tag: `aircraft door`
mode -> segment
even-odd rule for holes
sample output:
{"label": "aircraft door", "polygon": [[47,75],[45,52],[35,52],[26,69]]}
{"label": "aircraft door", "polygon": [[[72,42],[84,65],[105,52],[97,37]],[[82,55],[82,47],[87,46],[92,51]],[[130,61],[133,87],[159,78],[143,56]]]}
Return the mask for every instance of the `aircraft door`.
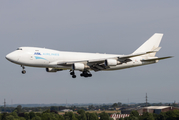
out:
{"label": "aircraft door", "polygon": [[33,55],[30,55],[30,60],[33,60]]}

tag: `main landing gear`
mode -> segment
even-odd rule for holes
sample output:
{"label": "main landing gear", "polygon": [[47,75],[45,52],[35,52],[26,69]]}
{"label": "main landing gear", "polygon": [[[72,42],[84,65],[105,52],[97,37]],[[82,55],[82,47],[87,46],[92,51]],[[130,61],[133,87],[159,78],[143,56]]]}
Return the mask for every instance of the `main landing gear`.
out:
{"label": "main landing gear", "polygon": [[88,71],[84,71],[79,75],[82,77],[92,77],[92,74]]}
{"label": "main landing gear", "polygon": [[70,75],[72,75],[72,78],[76,78],[75,72],[74,71],[70,71]]}
{"label": "main landing gear", "polygon": [[[82,77],[92,77],[92,74],[88,71],[84,71],[79,75]],[[72,71],[71,69],[70,74],[71,76],[72,74],[72,78],[76,78],[76,76],[74,70]]]}
{"label": "main landing gear", "polygon": [[23,70],[22,69],[22,74],[25,74],[26,72],[25,67],[21,65],[21,66]]}

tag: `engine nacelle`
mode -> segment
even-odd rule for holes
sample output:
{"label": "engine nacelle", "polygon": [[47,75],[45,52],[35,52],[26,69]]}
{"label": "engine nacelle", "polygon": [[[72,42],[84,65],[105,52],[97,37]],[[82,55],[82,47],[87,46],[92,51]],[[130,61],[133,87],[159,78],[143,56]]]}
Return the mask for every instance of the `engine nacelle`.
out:
{"label": "engine nacelle", "polygon": [[46,68],[46,71],[49,72],[57,72],[58,70],[54,68]]}
{"label": "engine nacelle", "polygon": [[85,69],[85,65],[82,63],[75,63],[72,65],[72,69],[75,70],[79,70],[83,71]]}
{"label": "engine nacelle", "polygon": [[105,66],[116,66],[118,62],[116,61],[118,60],[112,59],[106,59],[105,62]]}

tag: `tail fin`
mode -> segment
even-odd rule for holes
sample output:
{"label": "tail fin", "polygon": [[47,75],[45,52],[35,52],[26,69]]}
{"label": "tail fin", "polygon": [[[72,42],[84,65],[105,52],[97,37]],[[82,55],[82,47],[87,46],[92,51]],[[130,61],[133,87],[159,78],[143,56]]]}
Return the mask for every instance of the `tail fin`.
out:
{"label": "tail fin", "polygon": [[[159,48],[159,45],[163,36],[164,35],[160,33],[156,33],[151,37],[143,44],[135,51],[134,50],[133,54],[136,53],[134,54],[142,52],[151,51]],[[156,53],[157,52],[153,53],[152,53],[144,55],[146,57],[155,57]]]}

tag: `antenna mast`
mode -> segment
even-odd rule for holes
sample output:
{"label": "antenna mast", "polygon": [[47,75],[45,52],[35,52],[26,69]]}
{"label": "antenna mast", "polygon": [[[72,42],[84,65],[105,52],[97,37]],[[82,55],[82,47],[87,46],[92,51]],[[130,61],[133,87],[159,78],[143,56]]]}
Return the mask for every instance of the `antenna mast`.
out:
{"label": "antenna mast", "polygon": [[6,100],[4,98],[4,113],[6,113]]}
{"label": "antenna mast", "polygon": [[147,104],[148,100],[147,93],[146,94],[146,107],[148,103]]}

